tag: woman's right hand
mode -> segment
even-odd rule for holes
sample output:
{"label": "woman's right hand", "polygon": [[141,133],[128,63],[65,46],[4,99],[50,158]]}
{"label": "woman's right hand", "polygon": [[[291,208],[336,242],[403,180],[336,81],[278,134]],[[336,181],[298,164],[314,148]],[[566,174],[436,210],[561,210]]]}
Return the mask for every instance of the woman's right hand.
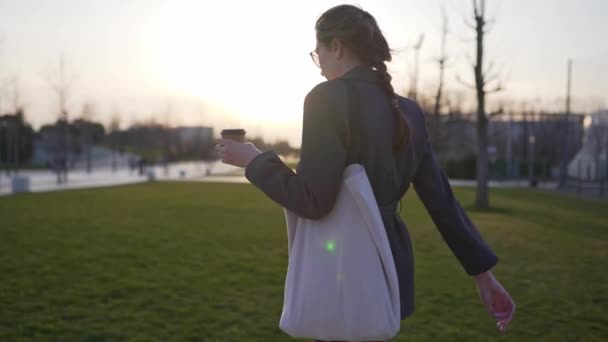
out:
{"label": "woman's right hand", "polygon": [[496,279],[490,271],[488,271],[481,274],[474,276],[476,285],[481,299],[489,313],[498,321],[496,327],[501,332],[505,332],[514,315],[516,306],[509,294]]}

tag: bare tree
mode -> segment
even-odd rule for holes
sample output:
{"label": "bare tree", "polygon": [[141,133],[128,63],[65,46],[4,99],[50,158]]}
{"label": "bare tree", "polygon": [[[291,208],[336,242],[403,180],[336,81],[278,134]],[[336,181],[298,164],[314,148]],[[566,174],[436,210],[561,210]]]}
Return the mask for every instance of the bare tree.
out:
{"label": "bare tree", "polygon": [[[24,121],[23,105],[21,101],[21,96],[19,78],[16,74],[5,80],[0,82],[0,115],[4,107],[11,109],[4,109],[8,112],[13,114],[13,118],[7,119],[6,140],[6,157],[7,175],[12,171],[16,175],[19,170],[21,162],[20,149],[21,145],[21,126]],[[2,56],[3,50],[3,37],[0,35],[0,57]],[[10,105],[8,101],[12,102],[12,107],[2,106],[5,103]],[[12,167],[10,162],[12,159]]]}
{"label": "bare tree", "polygon": [[[478,208],[489,208],[488,179],[488,121],[491,116],[500,112],[490,114],[486,113],[485,103],[487,94],[502,90],[497,74],[492,74],[493,62],[489,63],[487,68],[484,68],[484,35],[489,32],[488,26],[494,22],[493,20],[486,20],[486,0],[472,0],[475,25],[467,23],[467,25],[476,32],[476,60],[473,66],[475,81],[475,86],[470,85],[458,78],[460,82],[476,90],[477,108],[477,154],[476,169],[477,187],[475,205]],[[494,86],[491,86],[494,82],[498,83]]]}
{"label": "bare tree", "polygon": [[[3,90],[3,83],[1,78],[2,74],[2,66],[1,61],[2,63],[3,49],[4,37],[1,33],[0,36],[0,115],[2,114],[2,110]],[[0,151],[0,161],[4,152],[1,148]],[[7,165],[6,171],[8,176],[8,158],[7,159]],[[7,146],[7,151],[6,156],[8,157],[8,143]],[[1,168],[0,170],[0,184],[1,182]]]}
{"label": "bare tree", "polygon": [[68,174],[68,143],[69,145],[68,128],[69,124],[68,117],[68,111],[67,107],[70,94],[69,77],[67,72],[65,56],[61,54],[57,69],[47,71],[47,81],[57,96],[59,108],[58,133],[58,150],[55,157],[55,162],[57,174],[57,183],[67,182]]}
{"label": "bare tree", "polygon": [[111,158],[111,162],[112,172],[115,172],[117,167],[116,152],[116,148],[118,148],[118,140],[119,136],[118,136],[120,128],[121,120],[119,115],[115,113],[111,118],[108,129],[109,133],[110,140]]}
{"label": "bare tree", "polygon": [[52,89],[58,97],[59,112],[60,118],[67,121],[68,119],[68,112],[67,108],[69,99],[71,94],[71,89],[69,84],[70,80],[67,71],[66,59],[63,53],[60,57],[59,62],[56,69],[49,69],[47,72],[47,80]]}
{"label": "bare tree", "polygon": [[80,131],[81,145],[84,153],[86,157],[86,172],[91,174],[92,170],[92,157],[91,155],[92,133],[89,129],[93,118],[95,114],[95,109],[92,103],[86,102],[83,106],[81,114],[82,119],[80,123],[81,123]]}
{"label": "bare tree", "polygon": [[572,60],[568,60],[567,67],[567,83],[565,105],[565,110],[563,124],[563,136],[561,144],[561,152],[560,171],[560,175],[558,187],[563,189],[563,188],[567,187],[568,180],[567,167],[569,151],[570,150],[569,143],[569,130],[570,122],[569,118],[571,110],[571,90],[572,68]]}
{"label": "bare tree", "polygon": [[5,85],[3,80],[2,79],[2,60],[4,49],[3,51],[4,43],[4,37],[1,33],[0,36],[0,114],[2,114],[3,103],[4,89]]}
{"label": "bare tree", "polygon": [[413,47],[414,53],[414,66],[412,70],[411,77],[411,81],[410,90],[408,96],[414,100],[416,100],[418,95],[417,86],[418,88],[419,66],[419,56],[420,52],[424,39],[424,34],[421,34],[418,39],[416,43]]}
{"label": "bare tree", "polygon": [[114,132],[118,132],[120,129],[121,120],[119,115],[115,113],[111,118],[108,127],[108,131],[112,133]]}
{"label": "bare tree", "polygon": [[164,172],[165,176],[169,176],[169,162],[171,151],[171,140],[170,142],[171,134],[171,127],[173,112],[173,106],[170,101],[167,105],[164,115],[164,125],[163,148],[163,160]]}
{"label": "bare tree", "polygon": [[439,67],[439,82],[437,92],[435,96],[434,115],[433,134],[435,145],[439,144],[440,136],[440,111],[441,107],[444,83],[444,73],[447,60],[446,51],[446,42],[448,31],[448,20],[446,12],[444,7],[441,8],[443,22],[442,33],[441,49],[440,56],[436,59]]}
{"label": "bare tree", "polygon": [[15,120],[14,125],[12,125],[12,141],[14,164],[14,171],[15,175],[18,173],[20,165],[21,160],[20,151],[21,137],[20,132],[21,123],[25,121],[23,107],[21,100],[20,92],[19,79],[16,74],[9,82],[10,90],[12,98],[13,106],[13,112],[16,117]]}
{"label": "bare tree", "polygon": [[12,112],[16,113],[23,109],[24,105],[22,101],[21,84],[20,79],[18,74],[16,74],[8,81],[10,96],[12,103]]}

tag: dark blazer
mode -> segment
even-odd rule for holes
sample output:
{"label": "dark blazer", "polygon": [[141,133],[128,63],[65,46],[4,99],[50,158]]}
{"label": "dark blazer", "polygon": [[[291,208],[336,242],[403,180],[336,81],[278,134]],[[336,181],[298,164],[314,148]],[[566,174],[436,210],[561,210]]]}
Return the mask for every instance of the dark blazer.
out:
{"label": "dark blazer", "polygon": [[359,65],[340,78],[319,84],[306,96],[304,107],[301,158],[295,173],[272,151],[264,152],[251,161],[245,171],[247,179],[277,203],[303,217],[314,219],[322,218],[332,210],[341,184],[344,168],[351,163],[359,163],[364,166],[380,209],[396,267],[399,281],[402,319],[414,311],[414,278],[412,244],[405,224],[397,211],[397,205],[412,183],[417,193],[449,247],[469,275],[479,274],[492,268],[499,259],[488,246],[453,194],[447,178],[442,171],[430,146],[424,115],[419,106],[412,100],[400,97],[400,106],[410,128],[409,148],[402,151],[392,151],[392,136],[394,120],[389,97],[382,88],[377,71]]}

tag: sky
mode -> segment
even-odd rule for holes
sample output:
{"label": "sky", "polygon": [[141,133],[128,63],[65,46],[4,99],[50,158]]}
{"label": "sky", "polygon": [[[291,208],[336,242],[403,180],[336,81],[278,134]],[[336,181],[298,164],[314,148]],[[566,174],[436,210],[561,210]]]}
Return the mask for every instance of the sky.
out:
{"label": "sky", "polygon": [[[153,120],[175,126],[204,125],[222,128],[245,128],[249,135],[262,136],[269,140],[285,139],[297,147],[300,143],[303,99],[315,85],[325,80],[308,55],[315,47],[314,21],[326,10],[343,1],[278,1],[94,0],[0,0],[0,113],[13,110],[15,88],[28,120],[36,128],[57,118],[58,100],[51,83],[58,78],[59,63],[63,58],[69,87],[68,108],[71,118],[80,117],[84,103],[92,104],[94,119],[108,125],[113,116],[119,118],[123,128],[137,121]],[[505,90],[488,98],[489,106],[540,107],[558,110],[564,106],[567,60],[573,60],[572,92],[574,111],[590,111],[608,106],[608,0],[487,0],[487,13],[495,22],[485,41],[488,61],[492,61]],[[448,21],[446,89],[453,96],[472,101],[474,93],[455,79],[473,81],[469,59],[474,56],[474,33],[464,24],[472,15],[471,2],[463,0],[362,0],[350,3],[360,6],[375,16],[391,47],[396,50],[389,66],[395,89],[402,94],[407,92],[413,67],[412,46],[422,33],[425,37],[420,53],[419,93],[431,96],[437,89],[438,69],[436,59],[440,51],[442,5],[446,10]]]}

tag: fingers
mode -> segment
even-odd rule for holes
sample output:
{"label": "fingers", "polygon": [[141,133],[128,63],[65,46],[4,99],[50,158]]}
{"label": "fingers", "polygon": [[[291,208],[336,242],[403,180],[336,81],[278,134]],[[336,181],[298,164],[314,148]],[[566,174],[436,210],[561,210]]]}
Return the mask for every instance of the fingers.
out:
{"label": "fingers", "polygon": [[495,316],[498,321],[496,326],[498,330],[499,331],[503,333],[507,331],[506,330],[508,326],[513,318],[515,311],[516,306],[515,304],[509,296],[507,307],[508,305],[508,309],[504,311],[495,313]]}
{"label": "fingers", "polygon": [[494,318],[499,321],[508,319],[511,315],[510,312],[503,312],[501,313],[494,313]]}
{"label": "fingers", "polygon": [[228,139],[221,139],[221,138],[216,140],[216,148],[220,149],[221,148],[228,148],[234,144],[235,142],[235,141]]}
{"label": "fingers", "polygon": [[231,158],[231,153],[223,147],[219,147],[218,152],[218,157],[221,158],[224,163],[228,163]]}
{"label": "fingers", "polygon": [[240,143],[234,140],[230,139],[223,139],[221,138],[217,140],[218,144],[218,145],[231,146],[236,144],[240,144]]}
{"label": "fingers", "polygon": [[505,319],[513,315],[514,310],[513,308],[513,304],[509,303],[504,307],[500,308],[500,310],[495,310],[494,309],[493,314],[496,319]]}
{"label": "fingers", "polygon": [[512,300],[510,296],[506,295],[504,306],[500,312],[504,313],[509,316],[511,316],[514,314],[515,310],[515,304],[513,300]]}
{"label": "fingers", "polygon": [[243,143],[236,141],[228,139],[217,139],[216,151],[219,158],[220,157],[224,163],[236,166],[243,167],[247,165],[250,160],[248,156],[254,153],[254,150],[260,152],[251,142]]}
{"label": "fingers", "polygon": [[215,147],[218,151],[222,148],[224,148],[230,146],[230,140],[224,139],[220,139],[216,140],[216,144]]}
{"label": "fingers", "polygon": [[236,142],[230,139],[221,139],[221,138],[216,141],[217,143],[215,147],[217,153],[220,158],[225,158],[229,153],[230,149]]}
{"label": "fingers", "polygon": [[226,164],[235,165],[235,163],[233,160],[233,150],[232,145],[237,142],[227,139],[219,139],[217,144],[215,148],[218,156],[222,161],[222,162]]}
{"label": "fingers", "polygon": [[509,316],[503,319],[500,319],[497,323],[497,329],[501,332],[505,333],[513,317],[514,316],[510,315]]}
{"label": "fingers", "polygon": [[509,318],[509,319],[498,321],[496,325],[497,330],[503,333],[506,332],[507,329],[512,319],[513,318]]}
{"label": "fingers", "polygon": [[227,147],[226,143],[221,141],[223,139],[220,139],[215,147],[216,152],[219,158],[222,159],[223,162],[226,162],[226,158],[229,157],[229,151]]}

